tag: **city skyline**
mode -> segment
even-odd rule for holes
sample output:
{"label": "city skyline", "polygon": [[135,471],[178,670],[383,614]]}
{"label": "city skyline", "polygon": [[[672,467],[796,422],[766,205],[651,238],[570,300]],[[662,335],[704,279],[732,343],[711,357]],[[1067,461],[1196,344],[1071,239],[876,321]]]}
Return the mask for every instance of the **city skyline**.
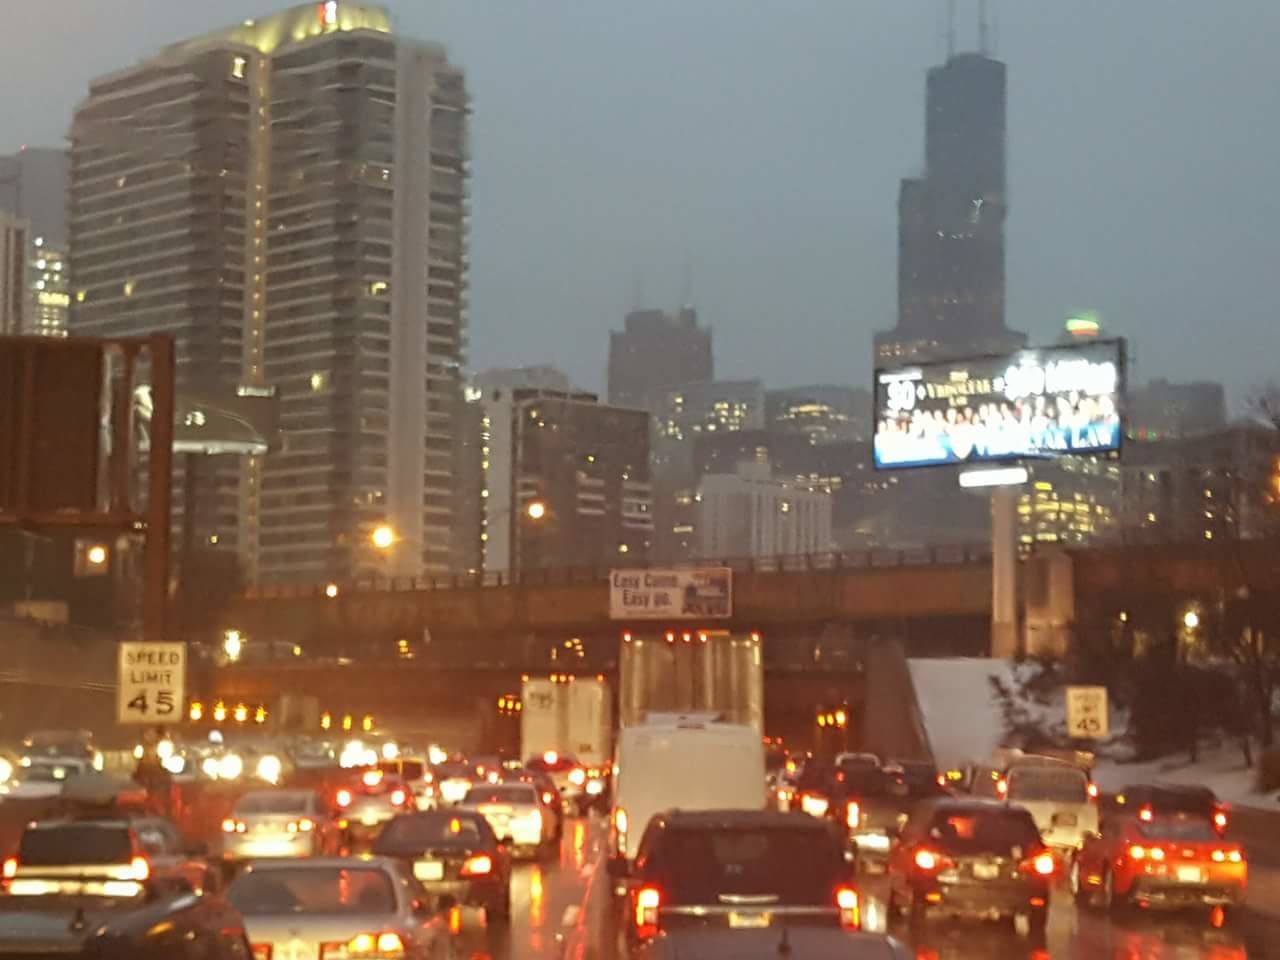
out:
{"label": "city skyline", "polygon": [[[676,5],[659,3],[644,11],[548,10],[544,5],[446,2],[427,14],[399,1],[388,4],[400,32],[444,43],[473,80],[475,161],[472,341],[470,368],[554,361],[587,389],[603,387],[607,333],[633,305],[639,275],[643,304],[673,309],[689,286],[703,319],[718,330],[720,375],[731,378],[766,373],[771,384],[820,381],[869,382],[869,335],[893,323],[896,183],[922,165],[920,103],[926,71],[944,60],[939,2],[920,0],[851,11],[813,0],[763,7],[748,17],[729,18],[717,3],[681,9],[681,31],[669,30]],[[1278,199],[1258,188],[1276,150],[1260,130],[1273,96],[1253,79],[1267,67],[1261,38],[1280,29],[1280,12],[1258,1],[1221,11],[1172,10],[1152,0],[1116,6],[1092,1],[1066,12],[1047,3],[997,4],[996,56],[1009,64],[1010,192],[1007,323],[1046,343],[1074,310],[1097,309],[1109,330],[1131,337],[1140,361],[1134,378],[1223,379],[1233,399],[1268,373],[1267,237]],[[254,0],[234,0],[214,8],[125,0],[108,9],[74,0],[68,10],[93,44],[27,45],[0,66],[0,83],[42,90],[41,98],[6,98],[0,105],[0,151],[60,142],[90,76],[126,65],[166,43],[275,8]],[[512,54],[526,48],[555,50],[556,57],[519,58],[527,76],[513,83]],[[959,50],[976,46],[971,10],[961,3]],[[740,101],[751,102],[750,115],[771,117],[767,137],[744,127]],[[758,70],[761,55],[777,50],[795,63],[788,71]],[[20,11],[16,28],[39,36],[36,12]],[[1198,342],[1209,323],[1235,335]],[[724,177],[723,160],[753,157]],[[782,111],[801,91],[811,107]],[[530,99],[522,91],[540,86],[554,95]]]}

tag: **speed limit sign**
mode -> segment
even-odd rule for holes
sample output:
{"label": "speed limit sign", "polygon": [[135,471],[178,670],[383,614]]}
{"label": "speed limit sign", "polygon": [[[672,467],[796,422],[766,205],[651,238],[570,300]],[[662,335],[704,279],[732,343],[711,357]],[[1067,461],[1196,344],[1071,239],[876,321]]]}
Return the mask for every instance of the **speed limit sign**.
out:
{"label": "speed limit sign", "polygon": [[117,721],[122,724],[172,724],[182,719],[185,700],[186,658],[186,643],[123,642],[119,646],[117,706]]}
{"label": "speed limit sign", "polygon": [[1070,737],[1082,739],[1105,739],[1109,734],[1109,718],[1108,695],[1106,687],[1100,686],[1068,686],[1066,692],[1067,730]]}

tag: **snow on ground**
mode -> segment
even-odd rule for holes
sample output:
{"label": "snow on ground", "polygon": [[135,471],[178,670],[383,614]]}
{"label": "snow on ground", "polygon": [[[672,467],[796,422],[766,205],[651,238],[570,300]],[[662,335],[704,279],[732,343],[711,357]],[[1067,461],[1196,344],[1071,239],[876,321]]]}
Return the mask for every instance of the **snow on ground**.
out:
{"label": "snow on ground", "polygon": [[1203,747],[1197,764],[1188,764],[1185,753],[1140,763],[1124,763],[1102,759],[1094,771],[1095,780],[1104,791],[1113,792],[1130,784],[1154,782],[1176,784],[1190,784],[1208,786],[1221,799],[1231,804],[1276,810],[1276,802],[1274,796],[1255,792],[1256,771],[1245,766],[1238,746],[1228,743],[1218,747]]}
{"label": "snow on ground", "polygon": [[1004,726],[1001,706],[991,681],[994,676],[1009,686],[1012,682],[1014,667],[1011,661],[985,658],[940,658],[936,659],[909,659],[908,663],[923,721],[937,767],[941,769],[954,768],[989,757],[994,749],[1002,745]]}

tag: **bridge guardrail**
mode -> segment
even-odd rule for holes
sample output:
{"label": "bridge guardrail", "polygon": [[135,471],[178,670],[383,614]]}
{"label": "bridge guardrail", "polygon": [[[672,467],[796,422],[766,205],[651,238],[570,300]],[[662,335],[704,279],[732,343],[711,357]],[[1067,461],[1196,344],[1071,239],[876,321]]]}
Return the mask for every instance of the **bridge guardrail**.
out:
{"label": "bridge guardrail", "polygon": [[[562,586],[575,584],[607,582],[611,568],[592,566],[523,571],[511,574],[500,571],[483,571],[414,577],[361,579],[349,582],[255,586],[245,591],[248,599],[280,599],[321,597],[332,586],[338,586],[338,595],[347,592],[365,593],[521,586]],[[740,573],[829,571],[844,569],[865,569],[970,564],[990,560],[990,545],[957,544],[895,550],[877,549],[778,556],[697,560],[672,566],[686,568],[728,567]]]}

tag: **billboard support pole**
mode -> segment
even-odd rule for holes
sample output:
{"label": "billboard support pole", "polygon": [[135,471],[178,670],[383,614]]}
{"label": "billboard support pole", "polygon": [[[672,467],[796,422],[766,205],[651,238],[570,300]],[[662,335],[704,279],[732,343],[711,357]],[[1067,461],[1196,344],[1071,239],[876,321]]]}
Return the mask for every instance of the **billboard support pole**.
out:
{"label": "billboard support pole", "polygon": [[991,657],[996,658],[1013,658],[1019,651],[1017,595],[1017,506],[1019,487],[1011,484],[991,487],[992,529],[992,590]]}
{"label": "billboard support pole", "polygon": [[171,494],[174,421],[175,356],[173,338],[167,335],[155,335],[149,341],[153,409],[150,434],[143,623],[144,639],[160,643],[167,639],[167,604],[169,587]]}

